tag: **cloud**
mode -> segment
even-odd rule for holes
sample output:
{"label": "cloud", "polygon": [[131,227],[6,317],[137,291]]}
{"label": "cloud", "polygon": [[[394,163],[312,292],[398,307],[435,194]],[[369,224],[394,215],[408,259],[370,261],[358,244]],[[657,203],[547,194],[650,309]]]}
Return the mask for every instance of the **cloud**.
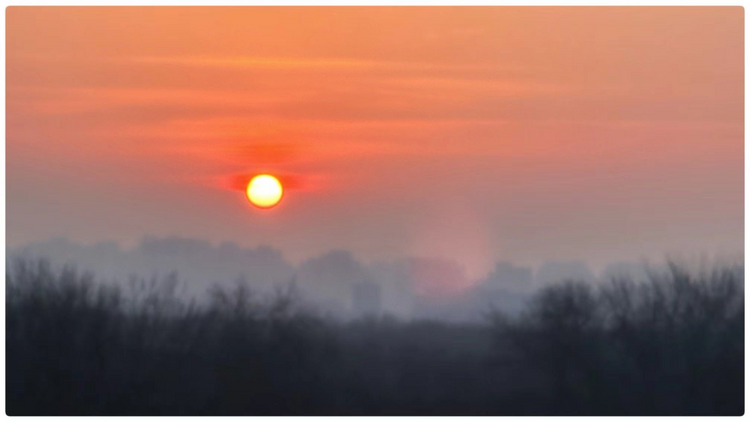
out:
{"label": "cloud", "polygon": [[[313,190],[320,187],[323,182],[324,176],[320,175],[304,174],[297,174],[285,172],[273,172],[273,174],[281,183],[285,190],[294,190],[298,191]],[[259,171],[253,172],[244,172],[231,174],[212,178],[218,185],[225,189],[244,192],[250,180],[255,176],[265,172]]]}
{"label": "cloud", "polygon": [[297,57],[228,56],[140,56],[111,59],[118,62],[141,64],[172,65],[190,67],[265,69],[332,70],[361,71],[382,70],[410,70],[414,71],[437,70],[511,70],[516,71],[524,68],[523,67],[481,63],[438,63],[359,59],[353,58]]}

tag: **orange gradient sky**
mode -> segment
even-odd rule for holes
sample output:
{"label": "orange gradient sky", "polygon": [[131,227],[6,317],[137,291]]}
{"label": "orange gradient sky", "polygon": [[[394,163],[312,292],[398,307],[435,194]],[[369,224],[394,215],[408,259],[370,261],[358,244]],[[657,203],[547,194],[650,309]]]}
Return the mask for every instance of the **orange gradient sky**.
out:
{"label": "orange gradient sky", "polygon": [[[9,247],[61,235],[84,243],[110,239],[128,243],[147,235],[177,235],[275,246],[294,261],[334,248],[347,248],[366,261],[410,255],[453,257],[478,274],[499,258],[531,263],[546,259],[585,259],[592,263],[685,251],[742,252],[744,238],[743,9],[739,7],[524,8],[302,7],[150,7],[146,8],[12,7],[6,9],[7,240]],[[244,183],[255,173],[277,174],[286,187],[284,201],[267,213],[253,208],[244,196]]]}

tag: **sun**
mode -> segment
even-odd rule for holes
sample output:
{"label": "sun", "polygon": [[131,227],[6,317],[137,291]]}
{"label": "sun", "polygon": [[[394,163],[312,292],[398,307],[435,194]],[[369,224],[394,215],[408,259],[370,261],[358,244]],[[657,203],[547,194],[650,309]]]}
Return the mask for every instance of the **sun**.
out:
{"label": "sun", "polygon": [[256,176],[251,179],[247,186],[246,193],[249,200],[254,206],[261,208],[271,208],[279,203],[283,194],[283,187],[277,178],[268,174],[262,174]]}

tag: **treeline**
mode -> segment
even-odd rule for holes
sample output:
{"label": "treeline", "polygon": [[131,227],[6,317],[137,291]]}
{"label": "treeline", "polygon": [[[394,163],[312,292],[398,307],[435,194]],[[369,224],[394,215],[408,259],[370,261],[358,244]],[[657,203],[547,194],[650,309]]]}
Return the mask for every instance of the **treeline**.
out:
{"label": "treeline", "polygon": [[740,415],[744,413],[744,279],[742,267],[725,266],[697,273],[676,265],[648,273],[646,280],[614,279],[600,286],[568,280],[539,290],[520,315],[508,317],[499,310],[488,312],[485,324],[454,324],[432,321],[401,321],[384,316],[348,322],[334,321],[301,308],[293,290],[280,290],[272,300],[255,298],[247,285],[239,284],[232,290],[213,289],[207,306],[187,303],[175,296],[176,279],[133,282],[124,288],[96,282],[93,276],[68,268],[55,272],[43,261],[12,261],[6,274],[6,413],[10,415],[606,415]]}

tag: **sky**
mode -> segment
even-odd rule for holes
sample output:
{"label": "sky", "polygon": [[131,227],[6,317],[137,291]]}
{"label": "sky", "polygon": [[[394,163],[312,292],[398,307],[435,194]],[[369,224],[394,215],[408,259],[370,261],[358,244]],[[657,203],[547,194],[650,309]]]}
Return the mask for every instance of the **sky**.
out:
{"label": "sky", "polygon": [[[550,259],[584,259],[595,267],[611,261],[678,253],[738,253],[744,248],[744,80],[743,9],[739,7],[528,7],[378,7],[145,7],[13,7],[6,8],[6,240],[9,248],[60,236],[86,244],[109,239],[130,246],[145,236],[182,236],[279,248],[293,263],[332,249],[347,249],[364,261],[392,260],[405,255],[447,257],[463,263],[473,275],[488,271],[498,259],[531,264]],[[255,209],[244,196],[244,186],[252,175],[267,172],[278,176],[286,190],[282,202],[270,210]]]}

